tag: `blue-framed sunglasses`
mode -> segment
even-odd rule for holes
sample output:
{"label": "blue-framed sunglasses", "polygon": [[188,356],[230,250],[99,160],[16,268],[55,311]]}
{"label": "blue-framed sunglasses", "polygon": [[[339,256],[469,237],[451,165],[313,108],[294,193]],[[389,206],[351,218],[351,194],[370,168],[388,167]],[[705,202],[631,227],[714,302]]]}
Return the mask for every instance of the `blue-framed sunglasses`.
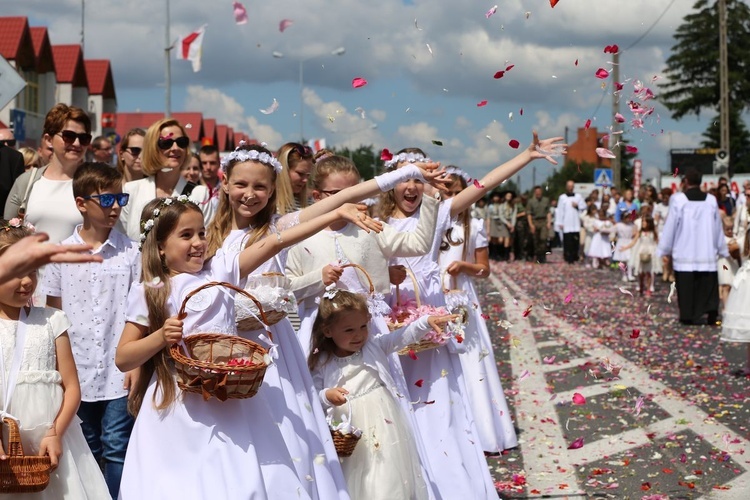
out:
{"label": "blue-framed sunglasses", "polygon": [[109,208],[113,206],[116,199],[119,206],[123,207],[127,205],[129,200],[129,193],[118,193],[116,194],[106,194],[92,195],[84,197],[84,199],[97,199],[101,207],[105,208]]}

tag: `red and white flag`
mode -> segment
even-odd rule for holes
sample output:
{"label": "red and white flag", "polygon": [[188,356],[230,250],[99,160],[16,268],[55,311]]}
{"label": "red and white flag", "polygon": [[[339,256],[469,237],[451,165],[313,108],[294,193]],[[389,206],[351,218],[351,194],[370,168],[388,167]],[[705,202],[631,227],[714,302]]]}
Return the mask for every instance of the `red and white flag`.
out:
{"label": "red and white flag", "polygon": [[191,61],[194,73],[200,71],[201,67],[202,44],[206,25],[202,25],[197,31],[193,32],[186,36],[180,38],[177,43],[176,48],[176,55],[177,59],[187,60]]}
{"label": "red and white flag", "polygon": [[308,140],[308,145],[314,152],[318,152],[322,149],[326,149],[326,141],[325,137],[320,139],[316,139]]}

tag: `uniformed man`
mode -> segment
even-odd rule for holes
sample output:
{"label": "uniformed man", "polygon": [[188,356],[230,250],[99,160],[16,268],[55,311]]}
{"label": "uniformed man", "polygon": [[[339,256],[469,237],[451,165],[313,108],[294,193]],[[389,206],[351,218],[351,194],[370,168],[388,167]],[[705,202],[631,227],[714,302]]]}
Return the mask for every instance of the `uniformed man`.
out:
{"label": "uniformed man", "polygon": [[533,190],[533,197],[528,201],[526,213],[527,212],[528,223],[533,239],[534,252],[537,262],[542,263],[546,262],[546,256],[548,233],[552,225],[552,213],[550,209],[550,201],[547,197],[543,197],[542,186],[535,186]]}

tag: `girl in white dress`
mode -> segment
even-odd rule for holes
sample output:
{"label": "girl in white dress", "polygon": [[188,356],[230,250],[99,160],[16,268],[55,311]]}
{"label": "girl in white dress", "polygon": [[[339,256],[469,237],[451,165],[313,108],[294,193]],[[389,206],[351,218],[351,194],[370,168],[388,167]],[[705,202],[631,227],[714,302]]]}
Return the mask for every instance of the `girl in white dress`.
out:
{"label": "girl in white dress", "polygon": [[628,272],[628,276],[637,276],[636,271],[629,268],[632,267],[631,256],[631,243],[636,232],[634,224],[637,212],[633,211],[622,215],[621,220],[614,225],[613,231],[616,242],[612,255],[612,259],[614,263],[623,263],[629,266]]}
{"label": "girl in white dress", "polygon": [[[346,485],[325,418],[308,369],[306,359],[289,319],[285,318],[270,327],[278,356],[274,364],[267,370],[261,389],[269,401],[274,420],[279,425],[291,456],[296,457],[295,466],[299,476],[313,498],[329,499],[347,497]],[[236,150],[222,159],[223,176],[217,215],[209,227],[209,243],[208,254],[212,255],[221,249],[225,252],[238,252],[247,246],[298,224],[337,210],[348,200],[357,201],[378,190],[376,181],[371,181],[368,186],[347,190],[316,205],[281,216],[277,215],[275,182],[281,166],[263,146],[241,144]],[[255,269],[251,276],[258,276],[270,272],[283,273],[286,265],[287,248]],[[369,232],[371,228],[379,231],[381,224],[357,211],[348,221]],[[242,336],[269,348],[273,346],[264,330],[238,332]],[[247,319],[251,310],[248,298],[241,296],[237,298],[237,321]],[[246,289],[253,294],[250,284]],[[342,215],[350,213],[343,209]]]}
{"label": "girl in white dress", "polygon": [[725,241],[730,252],[730,257],[725,257],[719,256],[717,266],[719,285],[720,307],[722,308],[726,305],[728,297],[731,291],[733,281],[736,273],[739,268],[738,257],[737,252],[733,257],[730,250],[738,248],[738,243],[733,234],[734,220],[730,217],[723,214],[722,219],[723,230]]}
{"label": "girl in white dress", "polygon": [[641,227],[633,239],[623,250],[631,252],[631,267],[634,275],[638,277],[639,283],[639,291],[641,295],[652,296],[653,290],[654,278],[659,268],[658,255],[657,257],[658,238],[654,218],[647,216],[641,219]]}
{"label": "girl in white dress", "polygon": [[[497,494],[490,476],[471,410],[458,353],[464,349],[454,338],[448,341],[445,347],[421,352],[415,356],[402,356],[401,360],[411,399],[416,402],[413,407],[423,441],[439,451],[430,453],[430,466],[442,498],[496,498]],[[564,151],[565,145],[556,144],[563,138],[553,138],[540,141],[535,132],[532,144],[511,160],[494,169],[481,180],[440,204],[437,227],[430,252],[424,256],[396,259],[391,264],[407,266],[418,279],[419,290],[414,290],[410,280],[405,280],[401,287],[403,300],[413,299],[418,292],[424,305],[445,306],[445,299],[440,281],[440,271],[437,261],[442,237],[451,225],[455,217],[534,159],[544,158],[556,165],[552,155]],[[411,231],[419,223],[419,212],[423,194],[432,195],[432,188],[421,183],[409,181],[400,184],[381,198],[380,216],[392,226],[402,231]],[[417,148],[410,148],[397,154],[425,154]],[[404,164],[394,155],[394,165],[398,167]]]}
{"label": "girl in white dress", "polygon": [[613,230],[613,224],[609,219],[605,211],[599,209],[598,214],[599,218],[593,222],[594,235],[586,257],[592,258],[592,267],[596,269],[608,266],[612,252],[610,240],[610,234]]}
{"label": "girl in white dress", "polygon": [[[36,271],[23,277],[11,279],[0,284],[0,346],[1,366],[0,403],[4,417],[14,419],[19,425],[24,455],[49,455],[52,466],[49,484],[42,492],[14,496],[32,499],[44,499],[97,500],[109,498],[109,492],[100,469],[83,435],[76,412],[80,401],[80,389],[67,328],[71,325],[64,312],[52,308],[26,307],[37,285]],[[0,220],[0,254],[4,253],[7,248],[31,233],[17,219],[10,221]],[[6,460],[6,451],[0,446],[0,460]],[[7,433],[3,427],[3,442],[7,445]]]}
{"label": "girl in white dress", "polygon": [[407,326],[388,335],[370,336],[368,331],[370,316],[365,296],[344,290],[332,289],[320,300],[320,308],[313,327],[313,350],[309,358],[309,364],[322,405],[332,409],[332,421],[339,421],[351,411],[351,425],[363,432],[350,458],[342,458],[342,465],[351,497],[355,499],[381,500],[419,500],[428,498],[428,487],[421,472],[415,438],[399,400],[398,390],[390,374],[388,355],[420,339],[434,328],[438,330],[456,316],[437,316],[423,317]]}
{"label": "girl in white dress", "polygon": [[179,394],[168,347],[181,341],[182,336],[200,332],[236,334],[233,295],[218,287],[203,290],[188,301],[185,318],[175,316],[187,294],[207,282],[216,281],[239,285],[242,278],[287,246],[295,243],[334,221],[340,216],[333,212],[256,243],[237,254],[221,252],[206,261],[207,244],[201,210],[184,196],[177,198],[156,199],[145,206],[142,219],[143,282],[134,285],[129,294],[127,320],[116,354],[117,367],[125,372],[141,366],[141,375],[132,394],[131,409],[137,416],[125,461],[120,495],[123,500],[132,498],[191,499],[216,498],[311,498],[306,486],[298,476],[294,463],[269,407],[269,402],[263,391],[250,398],[221,402],[214,399],[206,401],[196,394]]}
{"label": "girl in white dress", "polygon": [[733,372],[734,375],[746,377],[750,376],[750,311],[747,306],[750,302],[750,239],[746,234],[742,250],[742,256],[743,264],[736,273],[732,285],[732,290],[728,297],[722,316],[722,324],[721,341],[745,343],[747,347],[747,355],[745,367]]}
{"label": "girl in white dress", "polygon": [[[497,369],[493,347],[474,284],[474,279],[486,278],[489,274],[488,240],[481,220],[471,218],[468,211],[464,211],[445,235],[439,257],[444,289],[458,289],[467,293],[469,301],[466,309],[467,322],[464,326],[464,351],[458,354],[464,374],[472,411],[483,450],[488,453],[498,453],[517,446],[517,438]],[[452,183],[448,187],[445,197],[453,197],[467,187],[466,174],[460,171],[451,174]],[[451,173],[451,166],[446,170]]]}
{"label": "girl in white dress", "polygon": [[585,232],[585,237],[583,247],[584,255],[587,258],[586,267],[591,268],[592,264],[588,256],[589,251],[594,235],[594,230],[595,222],[598,218],[596,205],[592,204],[587,207],[586,213],[581,215],[582,228]]}

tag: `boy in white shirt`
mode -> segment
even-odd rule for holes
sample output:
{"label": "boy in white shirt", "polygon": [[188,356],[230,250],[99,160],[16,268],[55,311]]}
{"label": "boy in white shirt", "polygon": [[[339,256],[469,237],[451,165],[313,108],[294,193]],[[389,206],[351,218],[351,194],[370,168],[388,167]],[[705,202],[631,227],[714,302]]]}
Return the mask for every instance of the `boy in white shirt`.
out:
{"label": "boy in white shirt", "polygon": [[141,259],[137,244],[115,229],[122,206],[127,204],[129,195],[122,192],[122,178],[119,172],[102,163],[84,163],[77,170],[73,178],[73,193],[77,207],[84,220],[62,244],[88,244],[93,248],[92,253],[101,256],[104,261],[84,264],[50,264],[44,277],[42,292],[47,295],[47,303],[66,312],[72,323],[69,332],[81,388],[81,402],[78,412],[83,432],[92,452],[99,462],[112,497],[117,499],[125,455],[134,420],[127,410],[129,388],[135,384],[135,372],[123,374],[115,366],[114,358],[117,345],[125,324],[126,301],[131,285],[141,279]]}

